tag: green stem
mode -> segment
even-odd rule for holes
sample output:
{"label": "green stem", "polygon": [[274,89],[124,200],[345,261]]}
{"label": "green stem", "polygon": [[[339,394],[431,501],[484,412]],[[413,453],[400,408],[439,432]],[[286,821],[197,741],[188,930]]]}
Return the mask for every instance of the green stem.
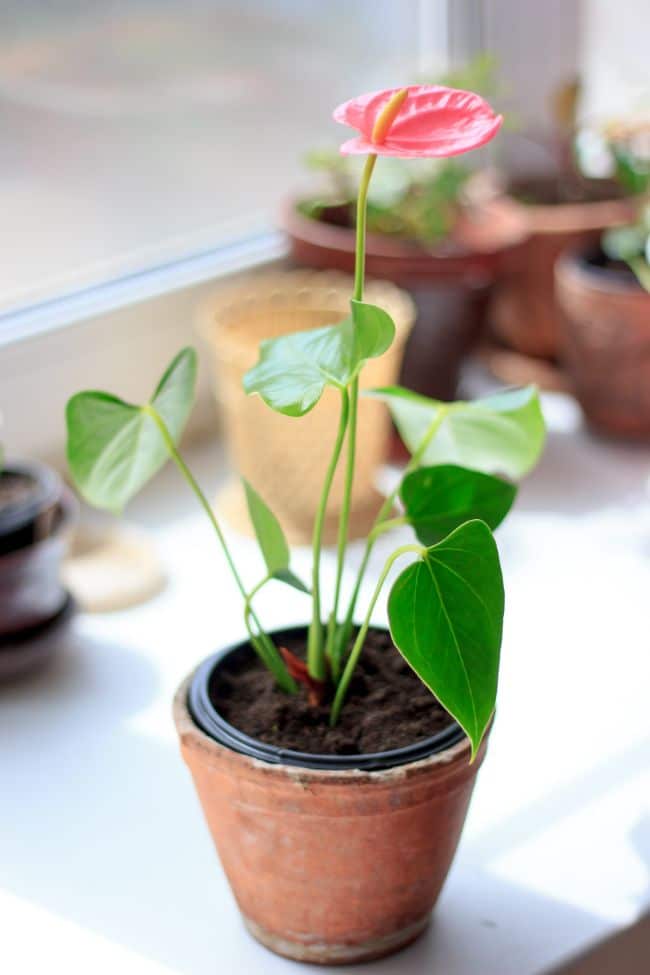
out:
{"label": "green stem", "polygon": [[357,200],[356,236],[355,247],[355,269],[353,299],[359,301],[363,300],[365,264],[366,226],[368,188],[377,157],[375,154],[370,154],[366,160],[360,182]]}
{"label": "green stem", "polygon": [[326,655],[329,660],[333,679],[337,682],[340,671],[340,657],[335,652],[335,639],[337,628],[339,603],[348,537],[350,510],[355,461],[358,393],[358,378],[354,379],[350,389],[350,405],[347,438],[347,457],[342,504],[339,519],[337,541],[337,558],[334,597],[328,624],[326,647]]}
{"label": "green stem", "polygon": [[327,503],[332,483],[341,452],[349,418],[349,397],[346,389],[341,389],[341,411],[339,425],[331,458],[326,473],[320,500],[315,519],[312,542],[313,554],[312,585],[313,612],[308,636],[307,657],[308,672],[313,678],[323,681],[327,676],[326,659],[323,650],[323,639],[321,615],[320,586],[320,564],[323,532]]}
{"label": "green stem", "polygon": [[379,578],[370,602],[366,616],[358,633],[353,647],[349,655],[341,678],[338,685],[330,714],[330,725],[334,726],[338,720],[351,678],[363,648],[370,622],[371,616],[382,588],[389,572],[396,560],[403,555],[410,552],[414,552],[420,555],[426,550],[423,546],[416,544],[407,544],[395,550],[387,560]]}
{"label": "green stem", "polygon": [[252,610],[251,604],[253,597],[274,577],[268,574],[249,591],[245,599],[245,612]]}
{"label": "green stem", "polygon": [[[336,574],[333,607],[329,618],[326,649],[326,654],[330,661],[334,680],[338,679],[341,658],[335,652],[335,643],[342,578],[349,531],[349,522],[355,469],[359,387],[359,379],[356,375],[350,386],[350,402],[347,445],[346,450],[346,465],[342,503],[338,526]],[[370,154],[366,159],[359,186],[356,215],[355,268],[353,300],[362,301],[364,292],[366,231],[368,190],[377,157],[375,154]]]}
{"label": "green stem", "polygon": [[355,610],[363,580],[374,545],[380,534],[397,524],[403,524],[405,520],[401,518],[387,520],[392,511],[404,478],[418,467],[425,451],[449,412],[449,407],[441,405],[438,413],[427,430],[422,440],[412,455],[398,484],[386,498],[379,511],[368,536],[349,605],[344,621],[339,631],[335,653],[341,658],[349,639],[352,628]]}
{"label": "green stem", "polygon": [[[249,633],[253,637],[248,622],[248,616],[252,619],[258,631],[254,646],[264,661],[271,670],[283,689],[294,692],[297,688],[276,648],[264,631],[254,611],[250,606],[250,598],[237,569],[220,526],[214,512],[193,475],[181,455],[163,419],[154,407],[149,404],[142,408],[155,423],[165,444],[168,453],[194,494],[207,515],[220,543],[222,550],[237,586],[244,600],[246,611],[245,620]],[[264,654],[260,653],[259,645],[264,645]]]}

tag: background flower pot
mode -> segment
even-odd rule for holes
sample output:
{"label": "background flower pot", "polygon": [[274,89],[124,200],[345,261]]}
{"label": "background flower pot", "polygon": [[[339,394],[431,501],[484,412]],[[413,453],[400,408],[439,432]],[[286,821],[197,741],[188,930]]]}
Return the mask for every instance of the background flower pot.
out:
{"label": "background flower pot", "polygon": [[650,439],[650,297],[627,268],[612,268],[605,266],[598,251],[578,251],[566,253],[558,263],[556,270],[557,298],[566,318],[561,356],[572,380],[575,393],[591,425],[605,433],[634,438]]}
{"label": "background flower pot", "polygon": [[557,178],[518,183],[512,189],[519,199],[528,196],[550,202],[512,203],[520,208],[530,235],[507,255],[490,303],[489,318],[493,332],[500,341],[522,355],[552,359],[558,356],[560,343],[561,315],[554,294],[554,267],[557,259],[566,248],[595,244],[604,228],[624,224],[633,219],[634,208],[630,200],[616,198],[616,188],[607,183],[591,182],[591,192],[601,194],[592,201],[569,203],[552,202],[557,191]]}
{"label": "background flower pot", "polygon": [[0,639],[49,623],[61,612],[68,598],[60,577],[61,563],[67,549],[71,524],[76,507],[73,497],[64,487],[57,474],[45,466],[33,462],[6,466],[0,475],[0,495],[4,502],[0,507]]}
{"label": "background flower pot", "polygon": [[[257,360],[260,340],[338,322],[348,314],[353,281],[343,274],[301,271],[280,271],[252,276],[218,293],[202,310],[200,330],[211,348],[216,374],[215,394],[223,412],[227,441],[235,469],[258,488],[282,524],[290,541],[305,544],[311,537],[315,510],[338,424],[340,403],[336,390],[326,389],[319,404],[300,421],[271,411],[258,396],[247,396],[242,389],[242,376]],[[360,397],[355,476],[350,523],[351,537],[363,535],[372,523],[381,499],[375,487],[375,476],[386,455],[390,426],[387,411],[378,401]],[[397,332],[393,345],[381,358],[370,360],[363,371],[362,387],[383,386],[396,382],[405,341],[415,316],[411,298],[390,283],[368,282],[365,299],[384,308],[394,320]],[[240,482],[231,482],[220,496],[218,506],[239,530],[251,531]],[[326,541],[333,541],[343,494],[344,464],[340,465],[332,487],[324,531]]]}
{"label": "background flower pot", "polygon": [[[391,281],[409,290],[417,306],[417,320],[406,347],[400,380],[403,385],[429,396],[449,401],[455,396],[462,360],[477,339],[483,324],[488,289],[507,251],[524,239],[525,227],[520,210],[507,199],[496,199],[487,204],[465,211],[455,229],[453,239],[431,252],[419,244],[370,233],[367,238],[366,258],[368,275]],[[300,212],[298,200],[290,200],[283,209],[281,223],[289,238],[291,259],[298,265],[319,268],[333,268],[351,272],[354,266],[354,230],[337,222],[337,213],[330,213],[330,221],[313,219]],[[348,207],[339,209],[347,215]]]}
{"label": "background flower pot", "polygon": [[312,756],[295,764],[294,754],[248,739],[221,721],[207,735],[192,713],[224,654],[242,652],[244,644],[213,657],[179,688],[173,706],[183,757],[190,768],[213,839],[246,924],[253,935],[276,952],[301,960],[322,963],[342,963],[368,960],[394,951],[413,940],[426,926],[456,850],[477,772],[485,752],[484,744],[475,763],[469,766],[469,743],[462,733],[451,740],[431,739],[400,751],[371,757],[371,770],[360,770],[357,756]]}
{"label": "background flower pot", "polygon": [[63,492],[62,482],[54,471],[42,464],[22,462],[5,465],[0,468],[0,556],[32,544],[46,537],[50,533]]}

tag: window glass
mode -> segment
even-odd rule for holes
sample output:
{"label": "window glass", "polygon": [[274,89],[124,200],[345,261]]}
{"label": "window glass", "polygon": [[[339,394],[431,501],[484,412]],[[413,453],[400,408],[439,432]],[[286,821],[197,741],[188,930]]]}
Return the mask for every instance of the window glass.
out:
{"label": "window glass", "polygon": [[412,80],[417,72],[419,3],[415,0],[181,0],[145,0],[65,2],[46,0],[5,0],[0,7],[0,122],[3,134],[0,152],[0,312],[15,309],[203,251],[268,227],[283,195],[302,179],[301,157],[312,145],[328,144],[343,135],[329,119],[336,102],[368,88]]}

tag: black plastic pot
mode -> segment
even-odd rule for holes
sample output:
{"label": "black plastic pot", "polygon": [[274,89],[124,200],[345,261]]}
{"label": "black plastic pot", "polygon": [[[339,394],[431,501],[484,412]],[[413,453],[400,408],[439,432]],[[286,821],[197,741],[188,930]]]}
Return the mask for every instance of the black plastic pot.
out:
{"label": "black plastic pot", "polygon": [[56,472],[42,464],[21,462],[5,466],[0,472],[0,486],[10,484],[16,488],[16,499],[3,504],[0,501],[0,556],[32,544],[45,537],[50,533],[55,516],[56,508],[60,501],[63,491],[62,481]]}
{"label": "black plastic pot", "polygon": [[75,500],[56,473],[43,465],[35,463],[21,463],[5,466],[0,478],[14,478],[20,486],[16,499],[0,506],[0,638],[12,636],[45,625],[61,613],[69,598],[60,578],[61,563],[67,549],[69,532],[77,507]]}
{"label": "black plastic pot", "polygon": [[[247,641],[230,646],[206,659],[195,672],[192,678],[188,695],[188,708],[193,719],[203,732],[217,742],[241,754],[273,764],[334,771],[356,769],[371,771],[391,768],[427,758],[456,744],[462,740],[464,733],[458,724],[450,720],[450,725],[435,735],[408,746],[376,753],[343,756],[305,753],[264,743],[245,734],[223,719],[212,703],[210,689],[218,679],[220,666],[229,658],[243,660],[252,656],[254,652]],[[299,626],[269,633],[275,642],[281,643],[307,636],[307,626]]]}

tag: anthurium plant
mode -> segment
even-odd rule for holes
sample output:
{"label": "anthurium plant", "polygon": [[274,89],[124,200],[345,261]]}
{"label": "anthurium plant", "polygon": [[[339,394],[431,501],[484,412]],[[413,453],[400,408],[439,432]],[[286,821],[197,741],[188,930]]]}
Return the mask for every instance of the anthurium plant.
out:
{"label": "anthurium plant", "polygon": [[614,177],[626,194],[637,199],[637,217],[633,224],[607,229],[602,236],[601,243],[604,254],[612,260],[626,262],[644,289],[650,292],[650,121],[646,118],[634,121],[621,121],[607,125],[601,130],[584,130],[576,140],[576,153],[579,164],[585,174]]}
{"label": "anthurium plant", "polygon": [[[244,376],[245,392],[260,396],[270,408],[297,420],[315,407],[327,386],[335,388],[340,398],[340,418],[333,444],[322,444],[331,454],[314,518],[312,578],[306,586],[290,569],[289,550],[282,528],[254,485],[244,484],[249,510],[266,569],[257,585],[246,587],[218,520],[179,451],[178,442],[192,405],[196,371],[196,352],[186,348],[173,360],[148,402],[134,406],[104,392],[83,392],[70,399],[67,409],[69,467],[78,488],[89,503],[118,512],[170,457],[202,504],[241,594],[250,643],[286,694],[296,693],[302,680],[311,693],[331,700],[331,724],[337,722],[376,607],[394,565],[409,560],[390,587],[387,608],[393,642],[410,666],[467,733],[475,756],[495,706],[505,595],[493,531],[505,517],[516,495],[515,481],[532,468],[542,449],[545,433],[537,392],[532,388],[512,390],[472,402],[441,403],[394,386],[369,393],[387,403],[411,456],[401,481],[378,511],[349,599],[342,598],[350,506],[355,470],[359,377],[366,361],[383,354],[393,341],[395,326],[385,311],[364,301],[364,252],[368,187],[378,156],[447,158],[481,146],[495,135],[502,121],[482,98],[472,92],[436,86],[414,86],[365,94],[338,107],[333,118],[359,131],[340,151],[366,157],[358,194],[355,277],[349,316],[342,322],[262,342],[257,364]],[[305,660],[300,668],[272,639],[255,611],[255,595],[273,580],[304,590],[312,601]],[[338,465],[344,465],[344,497],[339,518],[334,591],[326,606],[321,584],[322,532],[331,485]],[[396,548],[385,562],[368,603],[360,607],[361,588],[377,538],[399,525],[411,526],[415,540]]]}
{"label": "anthurium plant", "polygon": [[[475,171],[458,158],[428,156],[414,164],[412,157],[385,159],[369,190],[366,209],[367,232],[417,242],[426,247],[438,245],[452,234],[464,209],[494,194],[496,186],[484,170]],[[317,220],[341,220],[353,228],[356,221],[356,190],[360,169],[354,156],[342,155],[333,148],[310,151],[305,160],[309,169],[325,177],[326,184],[321,195],[300,201],[296,206],[302,214]],[[435,84],[458,89],[470,89],[486,98],[502,93],[495,59],[487,53],[481,53],[464,66],[436,80]]]}

